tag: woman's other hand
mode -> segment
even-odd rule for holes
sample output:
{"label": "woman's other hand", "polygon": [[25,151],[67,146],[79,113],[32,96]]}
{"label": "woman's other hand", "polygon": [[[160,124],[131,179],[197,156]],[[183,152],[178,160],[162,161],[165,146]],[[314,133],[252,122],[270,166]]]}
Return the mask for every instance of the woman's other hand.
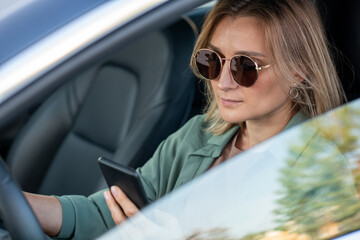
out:
{"label": "woman's other hand", "polygon": [[116,225],[120,224],[121,223],[129,217],[130,217],[139,212],[139,210],[135,205],[126,195],[120,188],[116,186],[112,186],[110,190],[111,191],[105,191],[104,194],[105,199],[111,213],[113,219]]}

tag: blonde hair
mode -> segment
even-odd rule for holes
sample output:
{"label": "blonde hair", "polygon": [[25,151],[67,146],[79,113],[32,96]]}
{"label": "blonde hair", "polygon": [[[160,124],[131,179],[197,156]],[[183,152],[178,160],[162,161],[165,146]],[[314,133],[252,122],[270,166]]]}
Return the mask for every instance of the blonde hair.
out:
{"label": "blonde hair", "polygon": [[[275,73],[279,76],[281,86],[291,86],[299,82],[298,77],[304,80],[295,87],[299,93],[296,98],[289,96],[292,100],[293,107],[296,111],[301,110],[309,117],[314,117],[342,104],[345,97],[332,59],[322,23],[315,4],[310,0],[219,0],[207,16],[201,33],[194,48],[194,54],[198,49],[208,47],[215,28],[221,19],[225,16],[237,17],[250,16],[260,20],[264,28],[266,43],[266,49],[269,54],[270,62],[274,62]],[[225,122],[221,117],[210,82],[205,80],[206,84],[205,94],[207,103],[205,113],[209,131],[217,135],[225,132],[236,124]],[[194,73],[200,78],[202,77],[197,73],[194,58],[191,59],[191,66]]]}

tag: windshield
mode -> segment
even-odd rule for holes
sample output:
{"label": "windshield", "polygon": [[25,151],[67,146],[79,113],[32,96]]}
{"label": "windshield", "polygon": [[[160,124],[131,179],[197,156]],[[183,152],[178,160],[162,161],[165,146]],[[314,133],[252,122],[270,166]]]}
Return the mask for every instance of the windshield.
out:
{"label": "windshield", "polygon": [[360,228],[360,203],[359,199],[360,181],[360,100],[291,129],[228,161],[153,204],[115,230],[104,236],[104,239],[178,239],[302,239],[329,239],[355,230]]}

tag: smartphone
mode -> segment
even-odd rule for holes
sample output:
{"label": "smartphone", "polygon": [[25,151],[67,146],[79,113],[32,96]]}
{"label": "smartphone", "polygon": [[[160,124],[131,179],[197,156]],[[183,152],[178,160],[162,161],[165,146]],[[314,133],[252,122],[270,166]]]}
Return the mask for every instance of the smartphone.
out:
{"label": "smartphone", "polygon": [[100,157],[98,160],[101,170],[106,181],[109,187],[109,188],[114,185],[118,186],[136,206],[140,209],[144,207],[149,203],[142,185],[140,178],[135,169],[125,166],[110,160],[103,157]]}

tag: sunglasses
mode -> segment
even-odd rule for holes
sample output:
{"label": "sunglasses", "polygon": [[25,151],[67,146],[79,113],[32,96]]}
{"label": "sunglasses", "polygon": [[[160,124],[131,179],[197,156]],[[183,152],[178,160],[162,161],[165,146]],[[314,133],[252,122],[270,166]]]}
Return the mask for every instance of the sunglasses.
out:
{"label": "sunglasses", "polygon": [[260,66],[250,57],[245,55],[236,55],[230,59],[223,58],[216,52],[210,49],[199,49],[194,56],[197,70],[201,77],[207,80],[214,80],[218,78],[221,73],[225,61],[229,60],[230,62],[230,69],[233,80],[237,82],[240,86],[248,87],[252,86],[256,81],[258,77],[258,72],[263,69],[270,67],[270,65]]}

